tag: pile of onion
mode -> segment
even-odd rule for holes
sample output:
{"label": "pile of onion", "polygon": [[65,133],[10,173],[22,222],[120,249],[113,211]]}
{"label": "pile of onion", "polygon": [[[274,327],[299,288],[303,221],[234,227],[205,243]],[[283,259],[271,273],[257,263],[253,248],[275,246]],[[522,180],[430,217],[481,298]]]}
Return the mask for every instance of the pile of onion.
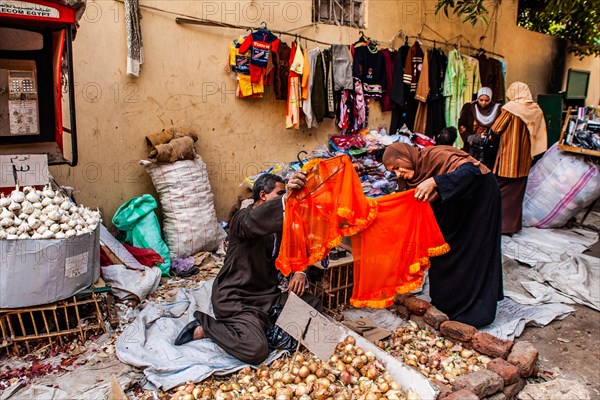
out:
{"label": "pile of onion", "polygon": [[461,345],[439,336],[425,329],[420,329],[414,321],[409,321],[409,326],[397,328],[390,337],[377,343],[378,346],[404,363],[417,369],[430,380],[435,380],[450,386],[458,376],[485,368],[490,358],[473,350],[465,348]]}
{"label": "pile of onion", "polygon": [[337,345],[335,352],[326,363],[310,355],[298,354],[295,358],[279,359],[268,366],[264,365],[257,370],[247,367],[226,381],[213,380],[212,384],[206,382],[200,385],[189,383],[178,388],[171,398],[173,400],[219,399],[223,400],[240,399],[267,399],[286,400],[295,399],[299,400],[320,399],[348,400],[353,399],[376,400],[419,400],[418,394],[411,390],[403,391],[401,385],[397,384],[373,353],[356,346],[354,338],[349,336]]}

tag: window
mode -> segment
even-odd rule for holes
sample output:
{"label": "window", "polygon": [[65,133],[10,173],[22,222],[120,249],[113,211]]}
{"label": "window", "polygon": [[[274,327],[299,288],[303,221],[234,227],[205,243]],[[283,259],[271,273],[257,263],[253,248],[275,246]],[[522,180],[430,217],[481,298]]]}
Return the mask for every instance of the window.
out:
{"label": "window", "polygon": [[313,22],[355,27],[360,28],[364,28],[364,0],[313,0]]}

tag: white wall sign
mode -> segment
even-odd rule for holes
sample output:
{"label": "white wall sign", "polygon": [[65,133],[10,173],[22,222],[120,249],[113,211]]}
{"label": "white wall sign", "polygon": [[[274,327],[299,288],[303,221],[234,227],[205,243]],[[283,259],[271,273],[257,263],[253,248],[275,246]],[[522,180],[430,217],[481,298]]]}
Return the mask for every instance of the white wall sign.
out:
{"label": "white wall sign", "polygon": [[21,186],[38,186],[47,184],[49,181],[48,158],[46,154],[32,154],[30,155],[0,155],[0,187],[14,187],[17,183]]}
{"label": "white wall sign", "polygon": [[52,18],[59,18],[59,11],[55,8],[43,5],[30,3],[22,1],[8,0],[0,0],[0,14],[19,15]]}

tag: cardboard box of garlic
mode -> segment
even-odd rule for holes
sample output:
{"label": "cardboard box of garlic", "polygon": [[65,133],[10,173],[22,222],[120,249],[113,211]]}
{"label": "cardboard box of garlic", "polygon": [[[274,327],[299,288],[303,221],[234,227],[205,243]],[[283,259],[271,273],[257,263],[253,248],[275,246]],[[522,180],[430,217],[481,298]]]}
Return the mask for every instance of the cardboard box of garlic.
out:
{"label": "cardboard box of garlic", "polygon": [[100,276],[99,245],[99,237],[100,213],[75,204],[69,199],[49,187],[39,190],[31,187],[17,188],[8,196],[0,196],[0,308],[17,308],[50,303],[67,298],[93,284]]}

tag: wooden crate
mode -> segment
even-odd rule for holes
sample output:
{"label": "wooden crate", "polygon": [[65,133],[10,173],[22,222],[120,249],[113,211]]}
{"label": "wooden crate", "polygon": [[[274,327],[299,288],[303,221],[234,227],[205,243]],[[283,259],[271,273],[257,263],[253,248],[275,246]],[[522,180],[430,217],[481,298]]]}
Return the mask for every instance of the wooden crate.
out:
{"label": "wooden crate", "polygon": [[322,270],[323,276],[319,281],[310,283],[310,289],[313,294],[321,298],[323,309],[327,314],[334,315],[339,314],[342,308],[349,304],[353,289],[353,272],[354,265],[352,256],[350,252],[349,255],[343,258],[329,262],[329,267],[325,269],[321,267],[320,262],[313,266]]}
{"label": "wooden crate", "polygon": [[101,309],[106,310],[105,296],[89,291],[55,303],[40,306],[14,309],[0,309],[0,348],[5,347],[8,352],[9,347],[14,347],[16,351],[23,344],[30,353],[30,345],[41,340],[46,341],[51,345],[56,341],[61,344],[67,335],[79,335],[84,342],[90,332],[106,331],[106,326],[104,322]]}

